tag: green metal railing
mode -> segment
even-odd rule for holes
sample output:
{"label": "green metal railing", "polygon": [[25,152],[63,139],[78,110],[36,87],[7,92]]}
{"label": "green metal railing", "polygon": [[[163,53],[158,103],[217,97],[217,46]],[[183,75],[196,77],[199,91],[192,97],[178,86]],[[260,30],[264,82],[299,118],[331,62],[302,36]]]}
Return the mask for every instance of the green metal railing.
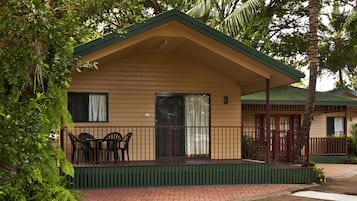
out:
{"label": "green metal railing", "polygon": [[323,163],[338,164],[342,164],[346,163],[347,159],[348,161],[348,157],[347,155],[345,156],[338,156],[332,155],[334,156],[313,156],[311,157],[311,161],[315,162],[316,163]]}

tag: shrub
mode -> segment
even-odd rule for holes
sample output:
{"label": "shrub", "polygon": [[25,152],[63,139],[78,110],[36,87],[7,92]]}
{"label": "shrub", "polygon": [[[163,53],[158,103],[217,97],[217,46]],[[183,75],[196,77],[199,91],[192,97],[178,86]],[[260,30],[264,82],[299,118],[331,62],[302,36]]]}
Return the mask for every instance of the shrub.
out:
{"label": "shrub", "polygon": [[326,181],[326,176],[324,170],[323,172],[323,168],[318,168],[314,162],[312,161],[310,161],[310,167],[314,168],[313,169],[313,182],[320,183],[318,184],[325,183]]}
{"label": "shrub", "polygon": [[352,125],[351,136],[348,137],[348,152],[350,157],[357,156],[357,124],[354,124]]}
{"label": "shrub", "polygon": [[346,159],[346,163],[351,164],[357,164],[357,157],[355,156],[349,156],[347,160]]}
{"label": "shrub", "polygon": [[242,154],[243,158],[250,159],[264,159],[264,146],[260,144],[260,142],[254,138],[247,136],[244,135],[242,139]]}

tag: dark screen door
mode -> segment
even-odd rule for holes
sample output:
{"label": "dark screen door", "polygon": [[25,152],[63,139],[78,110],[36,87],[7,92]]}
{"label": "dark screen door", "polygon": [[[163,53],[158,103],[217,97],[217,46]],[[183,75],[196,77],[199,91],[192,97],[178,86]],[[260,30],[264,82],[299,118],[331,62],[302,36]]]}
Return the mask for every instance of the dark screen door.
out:
{"label": "dark screen door", "polygon": [[156,141],[157,159],[180,157],[184,157],[184,130],[185,132],[184,123],[184,97],[179,95],[156,95]]}

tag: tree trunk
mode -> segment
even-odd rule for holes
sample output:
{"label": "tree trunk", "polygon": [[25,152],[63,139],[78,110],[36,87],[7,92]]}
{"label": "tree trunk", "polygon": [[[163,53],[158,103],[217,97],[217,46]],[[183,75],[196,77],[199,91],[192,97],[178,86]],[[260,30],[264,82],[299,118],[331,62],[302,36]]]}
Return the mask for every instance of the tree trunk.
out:
{"label": "tree trunk", "polygon": [[340,69],[338,70],[339,76],[339,81],[338,88],[344,88],[345,86],[345,85],[342,74],[342,72],[343,74],[342,69]]}
{"label": "tree trunk", "polygon": [[318,15],[317,0],[309,0],[309,27],[310,31],[309,54],[309,74],[310,72],[309,80],[309,84],[307,92],[307,98],[306,103],[301,130],[298,134],[294,150],[294,155],[299,156],[302,149],[308,142],[311,123],[313,117],[315,97],[316,87],[316,81],[319,63],[318,58],[318,54],[317,45],[318,41],[317,30],[317,19]]}

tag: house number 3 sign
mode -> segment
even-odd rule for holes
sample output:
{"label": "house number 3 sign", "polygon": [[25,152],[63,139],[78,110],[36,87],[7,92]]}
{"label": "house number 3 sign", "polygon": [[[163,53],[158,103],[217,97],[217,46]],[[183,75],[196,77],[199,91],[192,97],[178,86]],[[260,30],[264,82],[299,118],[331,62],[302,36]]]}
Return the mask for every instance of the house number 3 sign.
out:
{"label": "house number 3 sign", "polygon": [[223,99],[224,104],[228,104],[229,102],[229,97],[227,96],[225,96],[223,97],[224,101]]}

